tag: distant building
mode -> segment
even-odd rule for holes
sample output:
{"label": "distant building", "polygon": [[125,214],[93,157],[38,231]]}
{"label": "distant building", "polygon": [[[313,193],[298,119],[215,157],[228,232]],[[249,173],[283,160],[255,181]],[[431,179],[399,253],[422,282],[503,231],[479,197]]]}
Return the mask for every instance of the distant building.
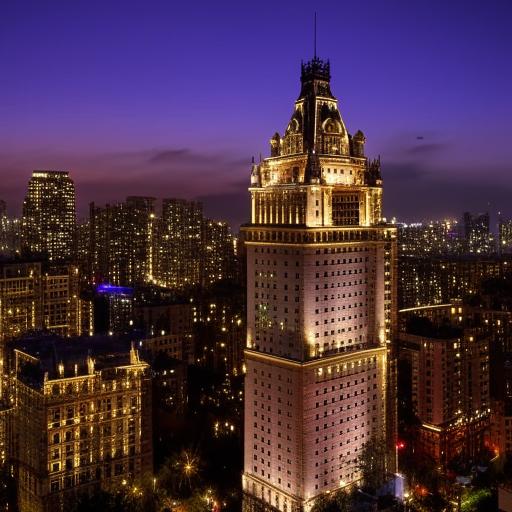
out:
{"label": "distant building", "polygon": [[202,204],[198,202],[179,199],[163,199],[162,213],[157,226],[154,248],[154,282],[159,285],[170,288],[182,288],[201,284],[202,270],[202,257],[203,248],[202,239],[203,217]]}
{"label": "distant building", "polygon": [[499,249],[500,253],[512,253],[512,219],[502,219],[500,218],[498,226],[499,232]]}
{"label": "distant building", "polygon": [[75,202],[75,192],[74,185],[67,171],[33,171],[23,205],[24,241],[25,249],[34,254],[41,254],[48,257],[50,261],[63,260],[73,258],[75,254],[74,242],[76,225]]}
{"label": "distant building", "polygon": [[231,233],[229,225],[225,222],[221,222],[209,219],[204,219],[202,225],[202,285],[208,286],[222,279],[232,279],[236,277],[237,272],[235,260],[235,240]]}
{"label": "distant building", "polygon": [[146,337],[143,341],[143,346],[154,358],[159,353],[164,353],[169,357],[190,363],[194,362],[194,324],[196,316],[197,306],[193,301],[166,304],[149,304],[137,305],[134,312],[136,326],[146,332]]}
{"label": "distant building", "polygon": [[138,484],[144,475],[152,472],[151,381],[148,364],[140,360],[137,351],[110,339],[85,339],[67,340],[48,337],[18,342],[12,346],[15,372],[12,385],[15,401],[13,417],[13,446],[11,461],[15,471],[20,512],[66,512],[79,493],[117,487],[123,483]]}
{"label": "distant building", "polygon": [[161,216],[156,215],[154,198],[131,196],[125,202],[100,208],[91,203],[89,221],[78,228],[78,247],[80,262],[91,284],[106,283],[119,286],[143,286],[152,284],[171,289],[181,289],[200,286],[207,286],[219,280],[234,277],[236,273],[234,240],[228,224],[203,218],[201,203],[179,199],[163,199]]}
{"label": "distant building", "polygon": [[[133,330],[134,320],[134,288],[123,286],[116,286],[108,284],[101,284],[96,287],[95,309],[97,320],[95,330],[97,332],[107,332],[111,334],[117,334],[127,332]],[[103,319],[103,324],[100,323]]]}
{"label": "distant building", "polygon": [[452,220],[446,220],[442,221],[433,221],[425,223],[402,224],[398,224],[397,237],[399,256],[404,257],[424,257],[439,256],[458,255],[463,252],[463,239],[460,235],[457,222]]}
{"label": "distant building", "polygon": [[508,255],[499,256],[495,255],[465,255],[461,256],[439,257],[434,256],[426,257],[412,257],[404,256],[399,258],[398,273],[398,294],[401,308],[407,308],[447,303],[456,298],[460,299],[476,294],[485,278],[502,277],[512,269],[512,257]]}
{"label": "distant building", "polygon": [[246,339],[246,323],[244,290],[236,286],[229,286],[222,292],[215,288],[209,297],[206,297],[197,304],[194,318],[195,362],[200,365],[212,368],[222,373],[233,375],[242,375],[244,366],[244,351]]}
{"label": "distant building", "polygon": [[469,212],[465,212],[463,216],[463,226],[466,250],[470,254],[490,254],[495,252],[494,240],[490,231],[489,214],[487,213],[473,214]]}
{"label": "distant building", "polygon": [[53,264],[36,262],[0,261],[0,342],[24,335],[30,331],[44,330],[64,336],[75,336],[83,334],[92,334],[93,315],[91,302],[80,297],[80,278],[78,266],[71,264]]}
{"label": "distant building", "polygon": [[105,283],[120,286],[130,286],[148,283],[151,278],[152,272],[152,243],[155,199],[148,197],[131,196],[123,203],[98,207],[92,202],[90,206],[89,231],[89,237],[88,244],[81,236],[81,245],[90,283],[94,284]]}

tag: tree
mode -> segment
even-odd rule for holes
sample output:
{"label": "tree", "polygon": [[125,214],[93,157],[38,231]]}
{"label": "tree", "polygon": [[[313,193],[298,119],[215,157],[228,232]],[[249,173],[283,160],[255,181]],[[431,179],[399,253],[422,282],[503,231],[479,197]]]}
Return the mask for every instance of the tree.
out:
{"label": "tree", "polygon": [[323,494],[316,499],[311,512],[351,512],[352,496],[345,491],[341,489],[333,493]]}
{"label": "tree", "polygon": [[386,482],[386,469],[387,447],[384,439],[375,437],[364,444],[358,455],[356,462],[356,468],[360,471],[365,489],[374,493]]}

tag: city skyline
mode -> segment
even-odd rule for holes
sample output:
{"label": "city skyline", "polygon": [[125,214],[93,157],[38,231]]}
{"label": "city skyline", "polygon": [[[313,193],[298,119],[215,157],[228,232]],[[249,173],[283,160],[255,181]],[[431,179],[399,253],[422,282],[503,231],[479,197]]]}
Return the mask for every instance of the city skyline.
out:
{"label": "city skyline", "polygon": [[[228,219],[235,229],[249,218],[245,185],[250,169],[251,156],[268,156],[267,142],[275,131],[283,132],[282,120],[289,116],[288,104],[296,98],[295,79],[301,60],[312,57],[313,7],[292,10],[287,3],[258,10],[226,3],[214,9],[205,6],[196,14],[187,6],[129,4],[119,13],[114,6],[68,5],[47,12],[42,5],[31,4],[31,17],[21,12],[22,4],[5,6],[0,25],[0,52],[6,70],[0,107],[5,122],[0,130],[0,171],[4,179],[2,188],[10,214],[20,214],[26,183],[33,169],[69,169],[77,187],[77,208],[80,219],[86,216],[88,202],[114,203],[131,194],[179,197],[202,200],[207,214]],[[506,141],[510,136],[510,103],[505,100],[512,76],[501,64],[506,58],[506,22],[511,6],[495,0],[490,6],[435,2],[423,7],[396,1],[391,8],[375,2],[365,8],[351,5],[351,19],[361,19],[362,34],[358,24],[343,24],[343,31],[334,30],[344,15],[341,7],[329,4],[318,10],[318,55],[333,62],[333,86],[339,91],[341,113],[354,130],[362,129],[368,139],[368,153],[381,156],[387,187],[384,214],[408,221],[457,215],[467,208],[474,211],[501,210],[506,216],[509,192],[506,172],[512,153]]]}
{"label": "city skyline", "polygon": [[371,0],[365,3],[233,2],[175,4],[164,1],[78,2],[22,0],[0,7],[0,314],[0,510],[24,512],[215,512],[512,511],[512,186],[507,173],[512,160],[509,49],[510,2]]}

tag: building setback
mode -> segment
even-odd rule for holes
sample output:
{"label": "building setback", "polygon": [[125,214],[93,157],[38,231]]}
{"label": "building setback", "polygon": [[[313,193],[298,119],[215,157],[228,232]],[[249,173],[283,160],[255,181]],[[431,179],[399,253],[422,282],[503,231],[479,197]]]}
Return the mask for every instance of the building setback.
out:
{"label": "building setback", "polygon": [[301,91],[283,137],[277,133],[271,139],[271,156],[251,168],[251,223],[242,228],[247,255],[247,331],[245,401],[244,510],[308,511],[319,495],[358,482],[361,478],[357,458],[364,444],[370,440],[386,443],[389,453],[388,470],[394,471],[395,423],[395,375],[392,339],[396,321],[395,302],[396,229],[383,222],[381,215],[382,185],[379,161],[370,162],[364,155],[365,138],[362,131],[350,136],[339,113],[337,100],[330,91],[330,64],[316,58],[302,66]]}

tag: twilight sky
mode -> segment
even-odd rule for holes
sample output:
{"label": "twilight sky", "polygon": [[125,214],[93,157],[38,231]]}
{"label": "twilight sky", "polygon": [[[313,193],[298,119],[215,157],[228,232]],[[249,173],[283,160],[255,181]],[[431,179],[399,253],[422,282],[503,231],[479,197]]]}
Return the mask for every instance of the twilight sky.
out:
{"label": "twilight sky", "polygon": [[164,1],[18,0],[0,2],[0,199],[7,200],[10,213],[18,215],[31,169],[69,169],[76,184],[79,216],[86,217],[89,200],[101,204],[123,199],[127,195],[200,198],[208,215],[229,220],[235,229],[248,218],[248,187],[251,155],[268,154],[268,140],[275,131],[284,131],[299,91],[300,60],[312,58],[312,12],[318,11],[318,55],[331,60],[332,90],[339,100],[341,113],[351,134],[361,128],[367,136],[367,155],[381,155],[383,166],[385,213],[403,220],[457,216],[465,209],[500,211],[512,217],[512,34],[510,27],[512,4],[509,0],[367,0],[363,2],[239,1]]}

